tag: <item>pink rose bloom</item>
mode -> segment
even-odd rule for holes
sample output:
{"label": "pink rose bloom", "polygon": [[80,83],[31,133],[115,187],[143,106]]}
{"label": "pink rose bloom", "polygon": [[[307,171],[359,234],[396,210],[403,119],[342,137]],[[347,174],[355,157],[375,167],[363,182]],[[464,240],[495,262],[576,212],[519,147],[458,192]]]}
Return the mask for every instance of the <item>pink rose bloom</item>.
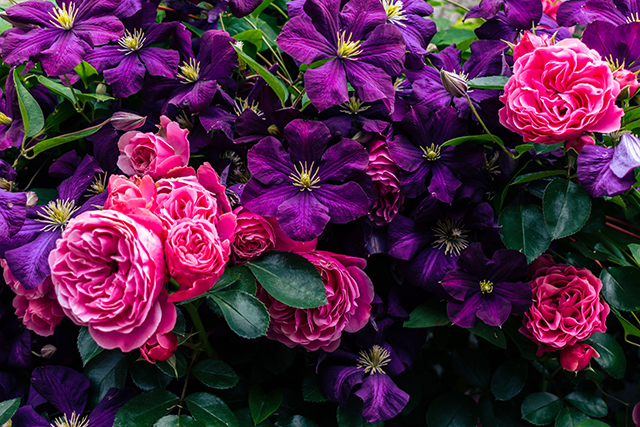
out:
{"label": "pink rose bloom", "polygon": [[556,21],[557,10],[562,3],[562,0],[542,0],[543,8],[543,13],[547,15],[555,21]]}
{"label": "pink rose bloom", "polygon": [[266,217],[267,220],[271,225],[275,233],[276,239],[274,250],[289,252],[309,252],[315,250],[317,243],[317,238],[310,241],[297,241],[287,236],[281,228],[275,217]]}
{"label": "pink rose bloom", "polygon": [[154,335],[140,348],[141,354],[149,363],[155,364],[155,361],[164,361],[170,359],[178,347],[178,340],[176,335],[172,331],[162,334],[159,333]]}
{"label": "pink rose bloom", "polygon": [[595,145],[595,141],[593,135],[589,133],[584,133],[576,138],[567,141],[565,145],[565,149],[568,150],[573,149],[579,154],[584,146],[591,145]]}
{"label": "pink rose bloom", "polygon": [[617,70],[613,73],[614,79],[619,83],[621,90],[628,86],[628,96],[629,98],[633,97],[637,90],[640,84],[637,79],[637,75],[631,71],[623,68]]}
{"label": "pink rose bloom", "polygon": [[636,426],[636,427],[640,427],[640,402],[634,406],[632,413],[632,419]]}
{"label": "pink rose bloom", "polygon": [[[519,45],[514,49],[518,54],[514,64],[514,73],[506,85],[504,94],[499,98],[506,106],[499,111],[500,122],[510,130],[523,136],[525,142],[552,144],[576,138],[586,132],[595,132],[608,133],[619,129],[624,111],[614,104],[620,91],[620,85],[614,78],[608,65],[595,50],[590,49],[578,39],[565,39],[554,45],[545,45],[539,40],[523,49],[521,55]],[[537,36],[528,36],[532,41]],[[525,39],[522,43],[529,43]]]}
{"label": "pink rose bloom", "polygon": [[160,179],[173,169],[187,165],[189,160],[189,143],[187,138],[189,131],[181,128],[177,122],[171,122],[167,117],[161,116],[161,126],[160,134],[146,133],[131,131],[126,133],[117,141],[120,152],[117,165],[126,175],[149,175],[155,179]]}
{"label": "pink rose bloom", "polygon": [[513,57],[514,61],[515,61],[524,55],[532,52],[536,49],[540,47],[553,45],[547,35],[538,36],[528,31],[523,34],[519,43],[513,47]]}
{"label": "pink rose bloom", "polygon": [[168,296],[171,302],[187,300],[198,296],[210,289],[224,272],[224,268],[229,259],[231,245],[234,238],[236,223],[234,214],[224,214],[216,225],[211,222],[201,218],[189,219],[183,219],[175,223],[169,231],[165,244],[165,254],[170,274],[181,287],[177,292]]}
{"label": "pink rose bloom", "polygon": [[369,217],[375,225],[382,226],[391,222],[400,209],[404,201],[404,197],[400,192],[400,187],[398,178],[399,170],[395,163],[391,160],[385,140],[380,138],[374,138],[367,145],[369,153],[369,164],[365,170],[372,180],[377,199],[369,213]]}
{"label": "pink rose bloom", "polygon": [[545,352],[559,350],[573,345],[590,337],[593,332],[606,332],[606,318],[610,310],[609,306],[599,297],[602,286],[602,282],[586,268],[577,268],[563,264],[559,264],[548,268],[544,274],[537,277],[531,282],[533,293],[533,303],[523,319],[524,326],[519,330],[539,345],[538,355]]}
{"label": "pink rose bloom", "polygon": [[44,337],[53,335],[55,327],[64,319],[65,315],[57,300],[52,288],[50,276],[48,277],[39,288],[45,288],[49,290],[46,294],[35,298],[31,298],[24,295],[16,295],[12,302],[17,317],[21,319],[26,328]]}
{"label": "pink rose bloom", "polygon": [[560,352],[559,359],[560,364],[564,370],[576,372],[581,370],[587,367],[593,357],[599,358],[600,356],[598,352],[589,345],[582,343],[578,343],[565,348]]}
{"label": "pink rose bloom", "polygon": [[163,230],[159,219],[151,214],[137,214],[135,218],[113,210],[84,212],[71,220],[49,257],[51,276],[57,298],[65,314],[78,325],[87,325],[92,338],[102,347],[108,349],[120,348],[124,353],[138,348],[150,339],[153,334],[171,332],[176,320],[176,311],[174,305],[168,302],[168,294],[164,286],[168,279],[163,250],[163,243],[159,236]]}
{"label": "pink rose bloom", "polygon": [[265,218],[260,215],[251,212],[241,207],[233,211],[237,216],[237,223],[235,239],[232,245],[232,250],[236,263],[243,263],[257,258],[264,253],[270,251],[274,250],[276,238],[274,230],[270,223]]}
{"label": "pink rose bloom", "polygon": [[146,175],[142,177],[134,176],[130,178],[118,175],[112,175],[109,180],[108,189],[108,196],[103,209],[111,209],[126,213],[136,209],[152,209],[155,207],[157,194],[155,182],[150,176]]}
{"label": "pink rose bloom", "polygon": [[307,253],[300,253],[318,269],[325,285],[328,303],[320,307],[309,309],[294,309],[272,298],[263,288],[259,288],[257,297],[267,306],[271,319],[267,336],[271,339],[279,341],[289,347],[302,346],[308,351],[322,350],[332,352],[339,346],[342,332],[356,332],[365,326],[369,319],[371,311],[371,305],[374,295],[373,284],[363,270],[367,263],[363,259],[321,251],[315,251]]}

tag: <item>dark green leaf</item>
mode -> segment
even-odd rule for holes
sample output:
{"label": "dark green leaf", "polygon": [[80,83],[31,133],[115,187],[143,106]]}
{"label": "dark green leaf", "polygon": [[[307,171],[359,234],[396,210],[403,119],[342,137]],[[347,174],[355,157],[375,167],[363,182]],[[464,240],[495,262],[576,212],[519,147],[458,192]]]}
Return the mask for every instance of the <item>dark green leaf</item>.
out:
{"label": "dark green leaf", "polygon": [[284,105],[289,96],[286,86],[277,78],[261,65],[243,52],[236,45],[232,45],[236,51],[240,59],[246,62],[252,70],[258,73],[274,91],[283,105]]}
{"label": "dark green leaf", "polygon": [[432,300],[427,302],[426,302],[417,307],[411,312],[409,320],[405,321],[403,326],[406,328],[422,328],[449,325],[451,322],[448,317],[446,311],[446,306],[438,301]]}
{"label": "dark green leaf", "polygon": [[176,308],[176,322],[172,331],[174,333],[179,336],[185,336],[186,332],[186,320],[181,310],[177,305]]}
{"label": "dark green leaf", "polygon": [[206,359],[198,363],[193,370],[193,373],[196,378],[204,384],[215,389],[226,389],[234,387],[240,379],[232,368],[227,364],[219,360]]}
{"label": "dark green leaf", "polygon": [[179,417],[176,415],[167,415],[159,420],[153,427],[205,427],[204,425],[198,422],[189,416],[183,415]]}
{"label": "dark green leaf", "polygon": [[382,427],[385,423],[382,421],[374,422],[370,423],[365,420],[362,414],[362,410],[357,411],[351,410],[348,408],[344,408],[341,406],[337,407],[336,419],[338,427]]}
{"label": "dark green leaf", "polygon": [[262,34],[261,30],[257,29],[251,29],[253,30],[248,30],[234,35],[233,38],[239,41],[248,42],[254,45],[256,49],[260,50],[262,46]]}
{"label": "dark green leaf", "polygon": [[636,262],[640,264],[640,244],[632,244],[634,243],[630,244],[629,243],[628,247],[632,255]]}
{"label": "dark green leaf", "polygon": [[75,104],[76,100],[87,101],[93,99],[101,102],[114,99],[115,98],[105,95],[84,93],[74,88],[73,91],[68,87],[60,83],[55,82],[43,76],[38,76],[38,81],[50,90],[50,91],[67,99],[72,103]]}
{"label": "dark green leaf", "polygon": [[178,349],[170,359],[166,361],[157,362],[156,366],[164,373],[169,376],[173,378],[182,378],[187,374],[188,370],[188,365],[189,363],[186,357],[179,347]]}
{"label": "dark green leaf", "polygon": [[134,384],[144,391],[148,391],[156,389],[165,389],[173,378],[165,374],[154,364],[149,363],[146,361],[137,361],[131,365],[129,370]]}
{"label": "dark green leaf", "polygon": [[547,187],[544,192],[543,201],[544,219],[549,231],[550,236],[554,240],[574,234],[582,228],[589,218],[591,210],[591,201],[589,196],[581,186],[566,179],[560,178],[555,178]]}
{"label": "dark green leaf", "polygon": [[51,201],[58,197],[58,193],[57,189],[41,188],[34,188],[30,189],[36,194],[38,198],[37,205],[45,205]]}
{"label": "dark green leaf", "polygon": [[552,144],[542,144],[534,143],[534,148],[536,153],[538,154],[542,154],[552,152],[558,149],[563,147],[564,142],[560,142],[562,143]]}
{"label": "dark green leaf", "polygon": [[294,253],[273,251],[264,255],[257,260],[247,263],[247,265],[263,288],[273,297],[279,301],[291,307],[298,308],[314,308],[327,304],[326,290],[324,284],[316,267],[303,257]]}
{"label": "dark green leaf", "polygon": [[512,181],[510,185],[515,185],[533,181],[540,179],[558,175],[563,175],[567,172],[563,170],[549,170],[547,171],[535,172],[522,175],[519,176]]}
{"label": "dark green leaf", "polygon": [[519,394],[525,384],[528,374],[526,361],[520,359],[514,359],[506,362],[499,366],[493,375],[491,382],[491,390],[497,400],[508,400]]}
{"label": "dark green leaf", "polygon": [[471,143],[492,142],[493,140],[491,136],[486,134],[480,135],[474,135],[464,136],[452,139],[445,142],[440,146],[442,147],[455,145],[459,145],[467,142]]}
{"label": "dark green leaf", "polygon": [[89,82],[89,77],[93,76],[98,74],[94,67],[90,64],[83,60],[78,66],[76,66],[74,70],[79,76],[82,80],[86,88]]}
{"label": "dark green leaf", "polygon": [[302,390],[303,400],[307,402],[311,402],[318,403],[327,401],[320,389],[319,381],[317,375],[311,375],[305,377],[302,384]]}
{"label": "dark green leaf", "polygon": [[530,150],[534,149],[534,145],[531,143],[527,143],[529,144],[522,144],[515,147],[515,150],[519,153],[517,154],[522,154]]}
{"label": "dark green leaf", "polygon": [[597,420],[589,419],[582,422],[575,427],[610,427],[610,425],[601,421]]}
{"label": "dark green leaf", "polygon": [[37,102],[21,82],[19,74],[15,68],[13,74],[14,84],[16,88],[17,96],[25,133],[25,139],[36,135],[44,128],[45,122],[43,113]]}
{"label": "dark green leaf", "polygon": [[429,407],[426,418],[428,427],[476,427],[478,422],[478,412],[477,405],[473,399],[469,396],[451,393],[447,393],[435,399]]}
{"label": "dark green leaf", "polygon": [[12,418],[15,413],[20,405],[20,398],[4,401],[0,403],[0,425],[3,425]]}
{"label": "dark green leaf", "polygon": [[472,353],[466,352],[460,353],[455,350],[452,354],[452,363],[455,370],[466,382],[472,386],[484,389],[489,388],[490,374],[490,369],[488,361],[484,358]]}
{"label": "dark green leaf", "polygon": [[94,341],[89,332],[87,327],[81,327],[78,337],[77,342],[78,349],[84,366],[92,359],[105,350],[101,347]]}
{"label": "dark green leaf", "polygon": [[555,422],[555,427],[574,427],[589,417],[583,413],[572,408],[565,408],[557,415]]}
{"label": "dark green leaf", "polygon": [[621,316],[619,313],[616,313],[616,316],[622,325],[624,330],[625,336],[625,341],[638,345],[640,344],[638,340],[630,340],[629,336],[640,338],[640,329]]}
{"label": "dark green leaf", "polygon": [[202,30],[192,25],[185,22],[183,22],[183,25],[188,29],[195,35],[198,37],[202,37],[203,33],[204,35],[204,30]]}
{"label": "dark green leaf", "polygon": [[92,135],[101,129],[106,124],[111,120],[109,119],[99,124],[76,132],[70,133],[41,141],[33,147],[33,153],[34,156],[42,152],[63,144]]}
{"label": "dark green leaf", "polygon": [[276,422],[276,426],[281,427],[320,427],[316,423],[300,415],[294,415],[293,417],[283,420]]}
{"label": "dark green leaf", "polygon": [[255,296],[257,288],[255,278],[247,268],[243,266],[234,266],[236,267],[226,268],[221,278],[217,281],[212,290],[214,292],[225,290],[237,290],[245,292]]}
{"label": "dark green leaf", "polygon": [[556,396],[550,393],[544,392],[538,392],[527,396],[521,406],[521,412],[522,418],[536,425],[542,425],[551,423],[562,409],[563,407],[561,400]]}
{"label": "dark green leaf", "polygon": [[88,363],[83,372],[86,377],[90,380],[90,405],[95,406],[105,395],[111,387],[121,388],[125,386],[127,375],[127,370],[129,366],[137,356],[133,353],[125,354],[118,350],[105,351],[96,356]]}
{"label": "dark green leaf", "polygon": [[504,87],[509,80],[510,77],[504,76],[488,76],[486,77],[479,77],[468,81],[467,83],[469,88],[484,89],[504,89]]}
{"label": "dark green leaf", "polygon": [[456,43],[462,42],[471,38],[475,36],[474,30],[467,29],[463,29],[454,28],[446,30],[437,32],[431,41],[434,45],[450,45]]}
{"label": "dark green leaf", "polygon": [[600,276],[603,285],[602,290],[603,297],[615,308],[622,311],[635,311],[640,310],[640,288],[637,283],[638,275],[640,272],[637,268],[627,267],[611,267],[606,270],[602,270]]}
{"label": "dark green leaf", "polygon": [[279,408],[282,402],[282,392],[275,390],[266,394],[261,386],[255,385],[249,389],[249,406],[254,425],[258,425],[265,420]]}
{"label": "dark green leaf", "polygon": [[539,206],[533,205],[516,205],[505,208],[499,217],[498,224],[502,227],[500,233],[502,240],[507,248],[520,251],[524,253],[529,263],[546,251],[551,242],[551,238],[546,227],[541,226],[544,222],[542,210]]}
{"label": "dark green leaf", "polygon": [[229,326],[235,333],[244,338],[255,338],[266,335],[270,318],[267,310],[263,303],[255,297],[243,291],[231,290],[210,294],[208,297],[216,302],[220,308]]}
{"label": "dark green leaf", "polygon": [[586,342],[592,345],[596,351],[600,354],[600,357],[593,359],[608,373],[613,377],[618,379],[623,378],[626,371],[626,366],[627,364],[625,355],[619,343],[612,337],[606,333],[594,332]]}
{"label": "dark green leaf", "polygon": [[255,18],[256,18],[272,3],[273,3],[274,0],[263,0],[263,1],[258,7],[251,15]]}
{"label": "dark green leaf", "polygon": [[579,410],[591,416],[598,418],[605,417],[608,412],[608,407],[604,400],[592,393],[585,391],[579,390],[571,393],[565,396],[564,400],[571,403]]}
{"label": "dark green leaf", "polygon": [[506,338],[501,328],[487,325],[480,320],[475,328],[468,329],[469,331],[478,336],[503,349],[506,349]]}
{"label": "dark green leaf", "polygon": [[158,389],[142,393],[130,400],[117,412],[113,427],[139,427],[152,425],[170,411],[170,409],[179,403],[179,399],[176,395],[166,390]]}
{"label": "dark green leaf", "polygon": [[234,414],[222,400],[215,396],[208,393],[196,393],[188,396],[186,399],[187,406],[193,417],[198,421],[204,424],[208,427],[238,427],[238,422]]}

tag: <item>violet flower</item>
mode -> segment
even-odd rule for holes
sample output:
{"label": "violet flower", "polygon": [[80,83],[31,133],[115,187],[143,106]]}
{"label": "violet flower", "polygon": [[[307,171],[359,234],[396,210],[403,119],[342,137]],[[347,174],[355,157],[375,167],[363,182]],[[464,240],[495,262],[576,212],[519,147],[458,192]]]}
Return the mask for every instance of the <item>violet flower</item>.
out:
{"label": "violet flower", "polygon": [[368,152],[358,143],[349,139],[344,139],[327,148],[331,136],[328,128],[320,122],[295,119],[283,131],[289,147],[288,153],[280,141],[272,137],[266,137],[248,151],[248,165],[252,177],[242,192],[242,205],[254,213],[270,217],[276,217],[283,231],[293,240],[308,241],[319,236],[329,221],[339,224],[344,224],[367,214],[370,204],[370,199],[356,179],[366,176],[361,172],[368,166]]}
{"label": "violet flower", "polygon": [[616,25],[620,25],[637,20],[638,7],[635,0],[624,0],[620,1],[608,0],[569,0],[562,3],[557,10],[556,20],[561,26],[570,27],[576,25],[585,25],[597,21],[602,21],[611,23]]}
{"label": "violet flower", "polygon": [[[482,0],[479,5],[475,6],[465,15],[465,19],[472,18],[482,18],[488,20],[476,30],[476,34],[480,39],[501,40],[510,42],[514,42],[520,33],[538,25],[542,18],[544,17],[542,3],[540,0]],[[547,17],[549,22],[544,23],[557,26],[553,20]],[[500,10],[502,5],[504,5],[504,12]]]}
{"label": "violet flower", "polygon": [[150,3],[145,3],[140,11],[130,18],[123,19],[125,30],[124,34],[118,41],[118,45],[110,45],[96,48],[85,58],[96,70],[104,75],[106,82],[112,86],[114,95],[123,98],[128,97],[140,91],[146,74],[168,78],[173,78],[176,74],[180,59],[178,51],[151,46],[156,43],[164,41],[173,33],[180,30],[187,31],[181,23],[156,23],[156,6]]}
{"label": "violet flower", "polygon": [[490,326],[501,326],[506,321],[510,314],[522,314],[530,307],[532,300],[532,291],[529,283],[518,280],[527,276],[527,264],[526,257],[516,250],[500,249],[495,252],[490,260],[486,258],[480,243],[472,243],[469,248],[462,252],[457,262],[458,268],[448,272],[442,281],[442,286],[453,299],[448,302],[447,307],[448,316],[454,324],[464,328],[472,328],[476,326],[478,318]]}
{"label": "violet flower", "polygon": [[10,21],[31,29],[27,30],[11,30],[4,40],[2,47],[2,57],[6,63],[16,66],[27,61],[39,61],[47,74],[57,76],[69,73],[83,60],[86,53],[92,48],[120,38],[124,30],[123,24],[113,14],[122,0],[60,0],[56,3],[31,0],[12,6],[6,10],[7,17]]}
{"label": "violet flower", "polygon": [[437,31],[436,25],[434,21],[425,18],[433,13],[434,9],[430,4],[422,0],[381,0],[387,16],[387,23],[392,24],[398,28],[403,35],[407,51],[413,55],[418,56],[426,54],[428,45],[431,40]]}
{"label": "violet flower", "polygon": [[5,90],[3,94],[1,89],[0,92],[0,152],[12,147],[18,147],[22,142],[24,134],[24,127],[21,116],[16,92],[14,84],[13,73],[13,67],[9,72],[4,86]]}
{"label": "violet flower", "polygon": [[625,68],[633,72],[638,72],[640,69],[640,61],[637,60],[640,56],[640,22],[632,22],[619,25],[604,21],[597,21],[588,25],[583,34],[582,40],[588,47],[597,51],[602,56],[603,60],[607,61],[613,69]]}
{"label": "violet flower", "polygon": [[352,138],[359,132],[383,133],[389,127],[391,118],[388,109],[382,101],[376,101],[372,103],[364,103],[352,95],[348,102],[325,110],[319,116],[333,134],[339,134],[345,137]]}
{"label": "violet flower", "polygon": [[382,99],[389,110],[393,112],[395,93],[391,79],[400,72],[405,58],[405,43],[401,32],[394,24],[386,24],[387,14],[380,0],[350,0],[340,9],[340,0],[307,0],[304,4],[304,12],[293,17],[284,27],[277,39],[279,47],[297,61],[308,64],[323,60],[328,60],[319,67],[307,69],[304,76],[305,87],[310,100],[318,110],[323,110],[349,101],[347,81],[354,87],[357,97],[364,102],[371,102]]}
{"label": "violet flower", "polygon": [[614,197],[627,191],[635,184],[636,180],[634,169],[640,166],[640,138],[624,133],[618,146],[614,148],[609,148],[593,145],[587,145],[582,148],[577,160],[577,176],[580,183],[592,197],[600,197],[605,196]]}

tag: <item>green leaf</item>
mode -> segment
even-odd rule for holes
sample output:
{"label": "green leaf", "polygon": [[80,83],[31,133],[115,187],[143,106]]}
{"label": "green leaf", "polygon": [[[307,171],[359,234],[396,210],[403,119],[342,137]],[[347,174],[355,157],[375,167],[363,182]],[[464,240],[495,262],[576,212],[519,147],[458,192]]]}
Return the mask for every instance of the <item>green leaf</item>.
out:
{"label": "green leaf", "polygon": [[565,408],[557,415],[555,422],[555,427],[574,427],[578,425],[584,420],[588,419],[588,416],[579,411],[572,408]]}
{"label": "green leaf", "polygon": [[316,423],[300,415],[295,415],[290,418],[276,422],[276,426],[281,427],[320,427]]}
{"label": "green leaf", "polygon": [[547,228],[540,225],[544,223],[544,218],[542,210],[539,206],[533,205],[516,205],[505,208],[499,217],[498,224],[502,227],[500,233],[502,240],[507,248],[520,251],[524,253],[529,263],[546,251],[550,244],[551,240]]}
{"label": "green leaf", "polygon": [[171,377],[178,379],[184,377],[188,372],[188,366],[189,362],[179,347],[178,349],[171,358],[165,361],[161,361],[156,363],[156,365],[162,372]]}
{"label": "green leaf", "polygon": [[478,388],[485,389],[489,387],[490,377],[490,368],[486,359],[475,354],[453,351],[451,361],[454,369],[459,375],[463,379],[470,385]]}
{"label": "green leaf", "polygon": [[591,416],[598,418],[604,417],[608,414],[608,409],[607,405],[603,399],[590,392],[579,390],[577,390],[565,396],[564,400],[569,402],[575,406],[579,410]]}
{"label": "green leaf", "polygon": [[232,45],[240,58],[248,64],[251,69],[259,74],[274,91],[283,105],[284,105],[289,96],[286,86],[265,68],[243,52],[239,48],[234,45]]}
{"label": "green leaf", "polygon": [[38,76],[38,81],[55,94],[63,97],[70,101],[73,104],[75,104],[74,94],[77,99],[83,101],[87,101],[92,99],[103,102],[104,101],[112,100],[115,98],[105,95],[86,93],[82,92],[76,89],[72,89],[60,83],[55,82],[43,76]]}
{"label": "green leaf", "polygon": [[569,236],[576,233],[582,228],[589,218],[591,210],[591,200],[589,196],[581,186],[566,179],[560,178],[555,178],[546,188],[543,197],[543,203],[544,219],[550,235],[553,240]]}
{"label": "green leaf", "polygon": [[628,247],[633,257],[638,264],[640,264],[640,244],[635,244],[633,243],[628,245]]}
{"label": "green leaf", "polygon": [[18,409],[20,405],[20,398],[4,401],[0,403],[0,426],[8,422],[13,416]]}
{"label": "green leaf", "polygon": [[474,30],[466,29],[453,28],[442,31],[438,31],[431,41],[434,45],[450,45],[455,43],[459,43],[469,39],[475,36]]}
{"label": "green leaf", "polygon": [[176,415],[167,415],[159,420],[153,427],[205,427],[204,425],[198,422],[189,416],[183,415],[179,417]]}
{"label": "green leaf", "polygon": [[468,81],[467,84],[469,88],[484,89],[504,89],[504,87],[507,83],[511,77],[503,76],[488,76],[486,77],[479,77]]}
{"label": "green leaf", "polygon": [[201,382],[209,387],[216,389],[228,389],[233,387],[239,382],[239,377],[229,365],[219,360],[214,360],[208,359],[198,363],[193,370],[193,375]]}
{"label": "green leaf", "polygon": [[37,205],[45,205],[58,197],[58,193],[57,189],[43,188],[32,188],[31,190],[38,196]]}
{"label": "green leaf", "polygon": [[225,290],[236,290],[243,291],[251,295],[255,295],[257,290],[255,278],[247,268],[243,266],[234,266],[236,267],[226,268],[221,278],[217,281],[212,290],[214,292]]}
{"label": "green leaf", "polygon": [[458,137],[447,141],[442,144],[441,147],[456,145],[459,145],[468,142],[473,143],[492,142],[493,140],[491,136],[486,134],[480,135],[473,135]]}
{"label": "green leaf", "polygon": [[521,359],[514,359],[506,362],[499,366],[493,375],[491,382],[491,390],[497,400],[508,400],[516,396],[523,388],[528,377],[527,363]]}
{"label": "green leaf", "polygon": [[251,15],[255,18],[256,18],[272,3],[273,3],[274,0],[263,0],[263,1],[258,7],[255,11],[253,11]]}
{"label": "green leaf", "polygon": [[208,393],[196,393],[191,395],[186,398],[187,406],[193,417],[198,421],[204,424],[208,427],[238,427],[239,425],[236,417],[227,405],[220,398]]}
{"label": "green leaf", "polygon": [[435,399],[428,408],[426,420],[429,427],[476,427],[478,423],[478,412],[477,405],[473,399],[469,396],[451,393],[447,393]]}
{"label": "green leaf", "polygon": [[515,148],[519,155],[520,155],[532,149],[534,149],[534,145],[532,143],[529,143],[525,144],[517,145]]}
{"label": "green leaf", "polygon": [[506,349],[506,338],[501,328],[487,325],[483,322],[479,321],[476,327],[468,329],[472,333],[486,340],[500,348]]}
{"label": "green leaf", "polygon": [[137,356],[133,353],[125,354],[118,350],[105,351],[96,356],[88,363],[83,372],[86,377],[90,380],[90,406],[96,406],[99,402],[105,396],[109,389],[113,387],[120,388],[124,387],[126,382],[128,367]]}
{"label": "green leaf", "polygon": [[36,156],[42,152],[63,144],[89,136],[95,133],[111,120],[109,119],[97,125],[78,131],[48,139],[46,139],[40,142],[33,147],[33,155]]}
{"label": "green leaf", "polygon": [[101,347],[94,341],[89,332],[87,327],[81,327],[78,337],[77,342],[78,349],[84,366],[92,359],[105,350]]}
{"label": "green leaf", "polygon": [[15,68],[13,74],[14,84],[16,89],[21,117],[23,122],[25,135],[24,139],[35,136],[44,128],[45,122],[43,113],[37,102],[21,82],[19,74]]}
{"label": "green leaf", "polygon": [[536,154],[542,154],[552,152],[562,147],[564,143],[565,142],[560,142],[562,143],[552,144],[543,144],[533,143]]}
{"label": "green leaf", "polygon": [[179,398],[175,395],[167,390],[157,389],[140,394],[127,402],[118,411],[116,415],[113,427],[135,427],[148,426],[152,425],[170,411],[170,409],[179,403]]}
{"label": "green leaf", "polygon": [[627,364],[625,355],[619,343],[612,337],[606,333],[594,332],[586,342],[594,347],[594,348],[601,356],[593,359],[608,373],[613,377],[617,379],[623,378],[626,371],[626,366]]}
{"label": "green leaf", "polygon": [[616,312],[616,316],[622,325],[624,330],[625,336],[624,335],[625,341],[640,346],[640,342],[636,341],[631,341],[628,336],[632,336],[640,338],[640,329],[639,329],[624,318],[620,314]]}
{"label": "green leaf", "polygon": [[582,422],[575,427],[610,427],[610,425],[601,421],[597,420],[589,419]]}
{"label": "green leaf", "polygon": [[424,303],[417,307],[411,312],[409,320],[405,321],[403,325],[406,328],[422,328],[449,325],[451,322],[448,317],[446,311],[446,306],[438,301],[432,300]]}
{"label": "green leaf", "polygon": [[202,37],[204,33],[204,30],[202,30],[192,25],[185,22],[183,22],[183,25],[188,29],[195,35],[198,37]]}
{"label": "green leaf", "polygon": [[87,89],[89,82],[89,77],[94,75],[98,75],[98,73],[92,65],[83,60],[78,66],[76,66],[74,70],[79,76],[82,80]]}
{"label": "green leaf", "polygon": [[522,418],[536,425],[542,425],[551,423],[562,409],[563,407],[561,400],[556,396],[550,393],[544,392],[539,392],[528,395],[523,402],[521,408],[521,412]]}
{"label": "green leaf", "polygon": [[313,375],[306,376],[303,380],[302,386],[302,390],[303,400],[307,402],[311,402],[318,403],[327,401],[321,391],[317,375]]}
{"label": "green leaf", "polygon": [[282,393],[276,390],[272,391],[267,394],[264,391],[261,386],[255,385],[250,388],[248,397],[251,416],[254,422],[254,425],[258,425],[265,420],[279,408],[282,402]]}
{"label": "green leaf", "polygon": [[540,179],[558,175],[563,175],[567,172],[563,170],[548,170],[550,171],[535,172],[526,174],[519,176],[512,181],[510,185],[515,185],[533,181]]}
{"label": "green leaf", "polygon": [[266,335],[270,319],[268,311],[262,302],[255,297],[243,291],[231,290],[212,293],[208,297],[217,303],[221,310],[227,323],[232,330],[241,337],[251,339]]}
{"label": "green leaf", "polygon": [[255,260],[246,264],[263,288],[273,297],[279,301],[291,307],[298,308],[314,308],[327,304],[326,289],[318,271],[314,265],[302,256],[288,252],[272,251]]}
{"label": "green leaf", "polygon": [[251,30],[244,31],[233,36],[233,38],[239,41],[246,41],[254,45],[258,51],[261,49],[263,40],[262,35],[262,31],[258,29],[253,29]]}
{"label": "green leaf", "polygon": [[134,384],[144,391],[148,391],[156,389],[164,389],[168,386],[172,379],[172,377],[165,374],[155,365],[143,360],[144,361],[137,361],[131,365],[129,371]]}
{"label": "green leaf", "polygon": [[640,310],[640,288],[637,283],[638,275],[640,272],[637,268],[629,267],[609,267],[608,269],[602,270],[599,277],[602,282],[602,294],[608,303],[617,309],[623,311],[635,311]]}

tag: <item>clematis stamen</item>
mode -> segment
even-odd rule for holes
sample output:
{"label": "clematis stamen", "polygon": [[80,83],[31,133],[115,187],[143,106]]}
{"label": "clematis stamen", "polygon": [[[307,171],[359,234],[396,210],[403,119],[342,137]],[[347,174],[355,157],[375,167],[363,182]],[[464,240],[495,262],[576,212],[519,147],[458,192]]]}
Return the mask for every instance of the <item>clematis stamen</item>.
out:
{"label": "clematis stamen", "polygon": [[349,101],[341,105],[340,112],[352,115],[368,110],[372,106],[368,105],[363,105],[366,104],[354,96],[351,96]]}
{"label": "clematis stamen", "polygon": [[423,157],[424,157],[429,161],[435,161],[439,159],[441,155],[441,146],[433,144],[430,145],[432,146],[427,147],[423,147],[421,146],[420,148],[423,152]]}
{"label": "clematis stamen", "polygon": [[482,294],[486,294],[491,293],[493,290],[493,284],[491,281],[487,280],[483,280],[479,283]]}
{"label": "clematis stamen", "polygon": [[126,56],[127,55],[140,49],[143,47],[145,40],[145,36],[142,29],[135,29],[132,33],[125,29],[124,35],[118,40],[118,44],[125,49],[119,51],[126,52]]}
{"label": "clematis stamen", "polygon": [[383,347],[375,345],[368,351],[363,350],[359,352],[359,356],[357,365],[359,369],[364,369],[365,374],[373,374],[377,373],[382,374],[386,374],[382,368],[390,363],[391,359],[389,351]]}
{"label": "clematis stamen", "polygon": [[245,99],[236,98],[234,102],[234,111],[238,117],[246,110],[249,109],[253,111],[260,117],[264,115],[262,111],[260,110],[258,102],[254,100],[250,105],[249,100]]}
{"label": "clematis stamen", "polygon": [[294,186],[301,187],[300,191],[306,190],[311,191],[314,189],[320,188],[320,186],[316,185],[321,179],[317,176],[319,169],[314,170],[314,162],[311,162],[311,166],[307,167],[307,162],[299,162],[300,169],[298,169],[298,166],[294,164],[295,174],[293,173],[289,176],[292,180]]}
{"label": "clematis stamen", "polygon": [[406,27],[405,23],[399,21],[406,21],[408,18],[404,15],[403,6],[403,2],[400,0],[381,0],[383,6],[386,12],[387,20],[391,23],[402,26],[402,27]]}
{"label": "clematis stamen", "polygon": [[55,26],[62,29],[68,30],[72,28],[75,18],[77,14],[77,10],[74,3],[69,3],[67,10],[67,5],[63,3],[61,7],[55,7],[52,13],[48,13],[54,20],[49,21]]}
{"label": "clematis stamen", "polygon": [[347,38],[346,33],[346,29],[342,33],[338,32],[337,34],[338,40],[337,57],[343,59],[357,60],[356,56],[362,53],[361,46],[361,41],[351,41],[352,34],[351,32]]}
{"label": "clematis stamen", "polygon": [[640,13],[636,12],[637,13],[631,13],[631,15],[626,17],[626,23],[640,22]]}
{"label": "clematis stamen", "polygon": [[88,427],[89,421],[87,416],[81,417],[81,415],[73,412],[69,419],[66,414],[62,417],[57,418],[51,425],[51,427]]}
{"label": "clematis stamen", "polygon": [[465,230],[461,220],[455,221],[451,218],[447,218],[443,221],[439,219],[433,229],[436,239],[433,244],[433,248],[440,249],[445,248],[445,255],[455,254],[458,257],[462,251],[468,247],[469,243],[467,234],[469,230]]}
{"label": "clematis stamen", "polygon": [[37,221],[47,224],[41,231],[52,231],[59,228],[63,228],[67,225],[73,214],[79,207],[75,205],[75,201],[71,200],[62,200],[58,199],[50,202],[45,206],[43,207],[42,212],[38,213],[41,218],[37,219]]}
{"label": "clematis stamen", "polygon": [[200,63],[193,58],[191,58],[188,63],[185,61],[183,61],[183,65],[179,67],[180,72],[177,74],[177,78],[185,80],[181,82],[186,84],[195,82],[199,79],[200,69]]}
{"label": "clematis stamen", "polygon": [[89,188],[89,191],[97,195],[103,193],[107,188],[107,174],[106,172],[102,174],[97,174],[97,175],[92,183]]}
{"label": "clematis stamen", "polygon": [[0,125],[8,126],[11,125],[12,121],[12,119],[7,116],[6,115],[6,114],[0,112]]}

